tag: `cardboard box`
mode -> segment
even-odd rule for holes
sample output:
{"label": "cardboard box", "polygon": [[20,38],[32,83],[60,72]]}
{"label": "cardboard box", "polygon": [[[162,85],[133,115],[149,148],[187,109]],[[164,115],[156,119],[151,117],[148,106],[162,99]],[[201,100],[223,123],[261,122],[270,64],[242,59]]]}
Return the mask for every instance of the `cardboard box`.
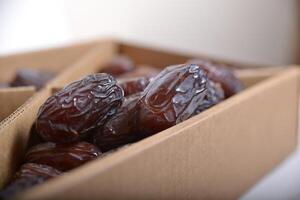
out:
{"label": "cardboard box", "polygon": [[[18,199],[150,199],[236,199],[285,158],[290,153],[296,148],[297,135],[299,92],[299,81],[300,73],[298,69],[292,67],[277,73],[271,73],[263,77],[259,71],[256,79],[254,74],[244,76],[248,87],[244,91],[184,122],[111,154],[101,159],[97,159],[62,176],[51,180],[46,183],[33,188],[18,196]],[[102,42],[75,64],[63,72],[43,90],[39,92],[5,122],[0,126],[0,146],[2,150],[0,157],[0,175],[1,185],[5,184],[18,167],[27,144],[30,129],[39,107],[51,93],[53,87],[61,86],[86,75],[97,71],[117,53],[124,53],[129,55],[139,64],[148,64],[157,67],[161,67],[172,64],[185,62],[189,57],[184,55],[129,45],[108,40]]]}
{"label": "cardboard box", "polygon": [[[56,73],[59,73],[70,65],[95,46],[97,44],[94,42],[89,42],[91,43],[86,43],[68,46],[66,47],[55,48],[39,51],[33,52],[23,53],[12,55],[4,56],[0,56],[0,82],[5,83],[10,82],[14,77],[17,70],[24,67],[36,69],[40,69]],[[34,94],[36,90],[34,87],[30,86],[29,87],[25,86],[26,87],[18,87],[0,88],[0,102],[1,106],[0,115],[0,121],[4,120],[8,116],[12,113]]]}
{"label": "cardboard box", "polygon": [[19,107],[36,92],[34,87],[19,87],[17,88],[6,88],[0,89],[0,103],[1,107],[0,116],[0,121],[4,120],[4,119],[12,113]]}

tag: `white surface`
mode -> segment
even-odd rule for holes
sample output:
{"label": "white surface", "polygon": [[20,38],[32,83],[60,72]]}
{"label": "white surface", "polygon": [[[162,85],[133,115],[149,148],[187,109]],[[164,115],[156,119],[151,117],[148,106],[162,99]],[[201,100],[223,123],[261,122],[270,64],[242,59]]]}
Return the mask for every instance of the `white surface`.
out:
{"label": "white surface", "polygon": [[38,49],[68,43],[74,38],[69,30],[69,26],[67,22],[63,5],[59,0],[44,1],[36,0],[0,0],[0,54],[6,54],[19,51],[24,51],[34,49]]}
{"label": "white surface", "polygon": [[300,152],[299,150],[290,157],[276,169],[268,175],[259,183],[246,194],[241,198],[242,200],[267,199],[278,200],[289,199],[300,200],[300,188],[299,190],[300,182],[300,175],[299,171],[300,167]]}
{"label": "white surface", "polygon": [[[174,47],[213,55],[256,63],[279,64],[293,63],[296,59],[295,51],[298,47],[300,24],[296,15],[299,10],[297,0],[253,0],[249,1],[231,0],[222,1],[218,0],[154,0],[150,1],[142,0],[125,0],[119,1],[115,0],[103,1],[53,0],[49,1],[33,0],[0,0],[0,54],[5,54],[13,52],[52,46],[68,43],[76,40],[99,36],[116,35],[126,38],[153,43],[169,47]],[[241,198],[245,200],[260,199],[300,199],[300,152],[298,151]]]}
{"label": "white surface", "polygon": [[69,21],[71,25],[72,31],[76,34],[76,38],[86,38],[113,33],[128,38],[163,45],[169,47],[178,47],[208,54],[247,62],[265,64],[279,64],[294,63],[296,59],[295,51],[299,49],[300,21],[297,15],[300,7],[298,0],[179,0],[112,0],[106,1],[92,0],[88,1],[76,0],[64,0]]}

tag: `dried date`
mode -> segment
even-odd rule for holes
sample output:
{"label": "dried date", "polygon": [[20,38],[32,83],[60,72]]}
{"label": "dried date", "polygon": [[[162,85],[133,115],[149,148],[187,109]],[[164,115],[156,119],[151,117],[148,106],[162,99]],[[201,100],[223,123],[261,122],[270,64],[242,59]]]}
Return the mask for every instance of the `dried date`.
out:
{"label": "dried date", "polygon": [[43,143],[33,147],[28,151],[25,157],[26,162],[36,163],[41,164],[48,165],[62,171],[65,171],[73,169],[85,163],[98,157],[101,153],[99,149],[95,145],[85,142],[80,142],[68,144],[58,144],[47,142],[48,143]]}
{"label": "dried date", "polygon": [[[223,99],[223,94],[221,88],[215,88],[216,85],[209,80],[202,69],[198,65],[192,64],[185,64],[183,65],[177,65],[168,67],[164,70],[151,81],[142,94],[139,104],[140,111],[138,120],[139,118],[140,133],[145,137],[163,130],[181,122],[197,114],[205,108],[212,106],[219,102]],[[214,94],[214,98],[210,96]]]}
{"label": "dried date", "polygon": [[124,96],[122,88],[116,84],[116,80],[110,75],[104,73],[100,73],[87,76],[81,80],[73,82],[47,99],[45,103],[40,107],[36,122],[36,127],[37,131],[44,140],[59,143],[65,143],[77,141],[87,136],[88,132],[94,128],[103,125],[107,119],[116,113],[117,109],[121,106]]}
{"label": "dried date", "polygon": [[146,87],[149,83],[150,82],[149,78],[145,77],[138,77],[134,78],[128,78],[118,79],[118,83],[124,91],[124,96],[128,96],[139,92],[142,92]]}
{"label": "dried date", "polygon": [[120,55],[112,59],[112,61],[110,62],[105,66],[103,68],[100,72],[110,74],[114,76],[118,76],[128,72],[133,71],[135,67],[133,61],[128,57],[124,55]]}
{"label": "dried date", "polygon": [[45,182],[45,179],[46,178],[34,176],[36,177],[25,178],[17,179],[8,185],[4,190],[0,192],[0,200],[4,200],[13,199],[18,193],[23,192],[23,191],[39,184],[41,184]]}
{"label": "dried date", "polygon": [[9,199],[16,195],[18,193],[38,184],[40,184],[51,178],[61,175],[62,173],[58,170],[46,165],[37,164],[33,163],[27,163],[22,165],[20,170],[17,172],[12,181],[0,194],[0,199]]}
{"label": "dried date", "polygon": [[215,82],[220,83],[224,91],[225,95],[226,98],[231,96],[239,92],[243,89],[243,85],[241,81],[235,76],[231,69],[220,63],[212,62],[208,60],[202,59],[192,59],[187,62],[190,64],[195,64],[199,65],[202,69],[206,71],[208,78]]}
{"label": "dried date", "polygon": [[156,76],[160,71],[159,69],[153,67],[147,66],[141,66],[139,67],[138,67],[134,70],[130,72],[124,74],[118,77],[119,78],[128,78],[141,77],[145,77],[149,79],[150,79]]}
{"label": "dried date", "polygon": [[107,121],[103,126],[98,128],[95,132],[94,138],[94,142],[101,150],[105,152],[118,147],[122,146],[122,145],[134,142],[138,140],[138,136],[136,133],[138,125],[137,122],[137,117],[138,109],[137,104],[141,94],[136,94],[126,97],[122,105],[118,110],[118,112]]}
{"label": "dried date", "polygon": [[15,77],[10,84],[10,86],[14,87],[23,86],[35,86],[38,90],[45,86],[45,84],[53,78],[54,78],[54,74],[49,72],[39,70],[24,68],[23,69],[19,69],[16,73]]}
{"label": "dried date", "polygon": [[30,163],[26,163],[22,165],[20,169],[16,174],[14,178],[15,179],[27,178],[36,177],[42,177],[45,179],[47,179],[55,177],[61,174],[61,171],[58,170],[50,166],[44,164]]}

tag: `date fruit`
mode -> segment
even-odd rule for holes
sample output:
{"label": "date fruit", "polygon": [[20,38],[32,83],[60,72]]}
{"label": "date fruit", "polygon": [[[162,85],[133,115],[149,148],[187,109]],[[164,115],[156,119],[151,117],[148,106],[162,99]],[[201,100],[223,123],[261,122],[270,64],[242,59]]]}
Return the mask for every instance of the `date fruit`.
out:
{"label": "date fruit", "polygon": [[16,195],[18,193],[38,184],[40,184],[51,178],[61,175],[62,173],[56,169],[46,165],[37,164],[33,163],[27,163],[22,165],[20,170],[17,172],[12,181],[0,194],[0,199],[9,199]]}
{"label": "date fruit", "polygon": [[[142,93],[142,96],[139,103],[140,112],[139,113],[139,119],[140,133],[142,133],[144,137],[159,132],[183,121],[199,113],[205,105],[206,108],[214,105],[223,99],[222,89],[221,91],[220,88],[215,88],[215,84],[210,81],[205,74],[205,72],[198,65],[192,64],[179,65],[169,66],[153,79]],[[214,99],[210,96],[213,94],[217,94]]]}
{"label": "date fruit", "polygon": [[103,68],[100,72],[102,73],[106,73],[114,76],[118,76],[128,72],[133,71],[135,67],[133,61],[128,57],[124,55],[119,55],[121,56],[117,56]]}
{"label": "date fruit", "polygon": [[122,105],[118,110],[116,114],[109,119],[103,126],[98,128],[95,132],[94,139],[94,144],[98,146],[101,150],[105,152],[123,145],[137,141],[137,135],[136,133],[138,125],[137,122],[137,115],[138,111],[137,104],[141,94],[136,94],[126,97]]}
{"label": "date fruit", "polygon": [[15,175],[14,179],[28,178],[35,177],[42,177],[45,179],[47,179],[55,177],[61,174],[62,174],[62,172],[50,166],[44,164],[30,163],[26,163],[22,165],[20,169]]}
{"label": "date fruit", "polygon": [[121,106],[124,97],[124,93],[121,87],[116,84],[116,80],[110,75],[103,73],[99,73],[97,74],[89,75],[81,80],[73,82],[47,99],[45,103],[40,107],[36,122],[36,127],[37,131],[44,140],[59,143],[67,143],[77,141],[87,136],[88,132],[94,128],[103,125],[105,121],[117,112],[117,109]]}
{"label": "date fruit", "polygon": [[224,65],[219,63],[213,62],[203,59],[192,59],[187,62],[190,64],[195,64],[200,66],[207,74],[208,78],[215,82],[220,83],[224,91],[225,95],[226,99],[227,98],[239,92],[243,89],[243,85],[241,81],[235,76],[231,69],[230,69]]}
{"label": "date fruit", "polygon": [[85,163],[98,157],[101,153],[99,149],[95,145],[85,142],[80,142],[68,144],[58,144],[47,142],[48,143],[43,143],[33,147],[28,151],[25,157],[26,162],[48,165],[62,171],[65,171],[73,169]]}
{"label": "date fruit", "polygon": [[28,178],[23,178],[17,179],[6,186],[6,188],[0,192],[0,200],[6,200],[13,199],[18,193],[23,192],[23,191],[39,184],[41,184],[45,182],[45,178],[36,176]]}
{"label": "date fruit", "polygon": [[207,81],[206,84],[206,89],[207,93],[205,97],[198,106],[198,107],[196,110],[196,114],[198,114],[203,111],[209,108],[214,105],[218,104],[220,102],[225,99],[224,91],[219,83],[216,83],[212,81]]}
{"label": "date fruit", "polygon": [[124,96],[128,96],[139,92],[142,92],[146,87],[149,83],[150,82],[149,78],[143,77],[138,77],[134,78],[128,78],[118,79],[118,83],[124,91]]}
{"label": "date fruit", "polygon": [[148,66],[142,66],[138,67],[134,70],[130,72],[124,74],[118,77],[119,78],[128,78],[141,77],[145,77],[149,79],[150,79],[154,77],[158,74],[159,74],[160,70],[156,68]]}
{"label": "date fruit", "polygon": [[21,69],[19,69],[16,73],[14,80],[10,83],[10,86],[14,87],[23,86],[35,86],[38,90],[45,86],[45,84],[53,78],[54,78],[54,74],[52,73],[40,70],[25,68]]}

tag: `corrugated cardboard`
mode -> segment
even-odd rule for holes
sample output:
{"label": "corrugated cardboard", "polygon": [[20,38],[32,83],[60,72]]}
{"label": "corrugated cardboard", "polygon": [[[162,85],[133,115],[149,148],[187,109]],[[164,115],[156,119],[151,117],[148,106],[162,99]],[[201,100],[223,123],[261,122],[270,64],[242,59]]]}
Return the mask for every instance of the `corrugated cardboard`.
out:
{"label": "corrugated cardboard", "polygon": [[[95,46],[98,44],[95,42],[89,42],[65,47],[55,48],[39,51],[22,53],[13,55],[4,56],[0,56],[0,82],[10,82],[14,78],[16,70],[24,67],[29,68],[40,69],[53,72],[58,73],[70,65]],[[0,88],[0,103],[1,107],[0,114],[0,121],[1,121],[11,114],[29,98],[33,95],[35,91],[35,87],[11,87],[7,88]]]}
{"label": "corrugated cardboard", "polygon": [[12,113],[28,99],[34,94],[35,90],[35,88],[33,87],[19,87],[15,88],[6,88],[0,89],[0,102],[1,108],[0,117],[0,121],[1,121],[6,118],[6,117]]}
{"label": "corrugated cardboard", "polygon": [[[255,82],[254,74],[251,75],[251,83],[247,89],[198,115],[184,122],[109,155],[104,158],[93,161],[71,172],[32,189],[20,195],[18,199],[148,199],[230,199],[238,197],[293,151],[296,145],[297,132],[299,85],[299,70],[293,67],[278,73],[271,74],[263,78],[260,74]],[[49,84],[47,88],[39,92],[25,104],[4,123],[0,127],[0,147],[3,152],[0,156],[0,181],[2,185],[6,182],[18,166],[23,155],[28,139],[30,127],[34,121],[38,108],[51,93],[52,88],[66,84],[83,76],[97,71],[117,53],[121,52],[130,54],[140,64],[147,64],[160,67],[169,62],[173,64],[186,59],[182,56],[171,53],[165,58],[159,59],[160,51],[150,49],[148,54],[146,49],[143,54],[134,54],[129,45],[127,50],[116,42],[108,40],[103,42],[92,50],[78,62],[67,69]],[[148,63],[152,60],[142,60],[154,56],[153,63]]]}
{"label": "corrugated cardboard", "polygon": [[56,73],[62,71],[65,67],[69,66],[75,62],[79,58],[88,51],[98,44],[95,42],[91,42],[89,43],[84,43],[65,47],[53,48],[39,51],[29,52],[6,56],[0,56],[0,82],[9,82],[14,76],[16,70],[22,68],[26,67],[27,68],[42,69]]}

